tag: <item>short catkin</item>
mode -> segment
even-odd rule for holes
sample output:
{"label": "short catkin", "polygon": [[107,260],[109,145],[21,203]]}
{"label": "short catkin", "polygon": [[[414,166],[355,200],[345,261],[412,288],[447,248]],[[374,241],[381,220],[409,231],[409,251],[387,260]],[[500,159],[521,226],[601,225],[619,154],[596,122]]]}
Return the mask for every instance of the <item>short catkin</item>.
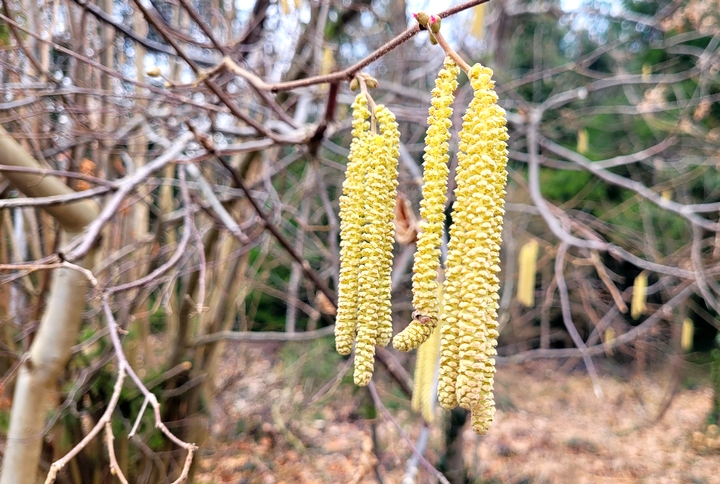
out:
{"label": "short catkin", "polygon": [[633,319],[639,319],[645,311],[646,307],[647,282],[647,275],[645,272],[641,272],[635,279],[633,285],[633,294],[631,302],[631,315]]}
{"label": "short catkin", "polygon": [[402,332],[395,336],[393,344],[396,349],[403,351],[411,351],[426,341],[437,325],[440,313],[437,276],[440,265],[440,250],[445,219],[445,206],[447,199],[447,191],[450,129],[452,125],[451,119],[453,111],[451,107],[454,98],[453,94],[457,87],[458,67],[450,57],[446,57],[443,68],[438,75],[435,88],[431,91],[432,97],[429,112],[424,161],[423,199],[421,203],[421,216],[423,220],[420,224],[421,231],[418,237],[413,269],[413,305],[415,310],[414,319]]}
{"label": "short catkin", "polygon": [[682,323],[681,342],[681,348],[683,352],[687,352],[691,350],[693,345],[694,333],[694,326],[693,321],[689,318],[685,318]]}
{"label": "short catkin", "polygon": [[539,247],[537,240],[533,239],[528,242],[520,249],[519,258],[519,269],[517,295],[518,302],[524,306],[530,308],[534,306],[535,283],[537,267],[537,258]]}
{"label": "short catkin", "polygon": [[469,76],[474,95],[465,115],[460,138],[455,193],[444,289],[444,324],[441,339],[440,368],[438,387],[438,399],[443,408],[450,409],[458,405],[471,411],[473,429],[480,434],[486,433],[494,414],[493,386],[497,337],[497,325],[499,256],[504,208],[508,138],[504,110],[498,106],[490,69],[477,64],[470,69]]}

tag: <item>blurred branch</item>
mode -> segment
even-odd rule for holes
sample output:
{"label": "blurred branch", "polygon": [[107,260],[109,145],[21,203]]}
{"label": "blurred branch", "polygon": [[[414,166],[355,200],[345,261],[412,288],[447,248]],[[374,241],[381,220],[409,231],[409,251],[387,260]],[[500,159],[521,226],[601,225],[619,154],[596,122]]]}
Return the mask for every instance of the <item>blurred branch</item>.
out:
{"label": "blurred branch", "polygon": [[599,379],[593,362],[591,356],[587,354],[587,348],[578,331],[572,319],[568,290],[564,275],[564,257],[567,251],[568,245],[562,242],[558,248],[555,259],[555,276],[557,283],[557,287],[560,295],[562,318],[565,326],[571,338],[576,346],[580,351],[590,377],[593,382],[594,391],[597,398],[601,398],[603,394],[602,389],[599,383]]}
{"label": "blurred branch", "polygon": [[[343,81],[349,82],[361,70],[412,38],[421,31],[421,27],[415,24],[377,49],[362,60],[340,71],[330,74],[315,76],[293,81],[274,83],[267,83],[259,77],[247,70],[240,67],[231,59],[227,57],[212,71],[216,71],[223,67],[244,78],[252,84],[255,88],[273,92],[288,91],[303,87],[320,84],[333,84]],[[445,18],[489,1],[490,0],[470,0],[436,14],[442,18]]]}
{"label": "blurred branch", "polygon": [[514,364],[522,363],[528,360],[546,358],[566,358],[601,355],[609,348],[614,348],[632,342],[652,329],[659,321],[671,316],[673,309],[687,300],[695,292],[695,285],[691,283],[686,283],[679,286],[683,288],[674,296],[640,324],[629,331],[618,336],[610,342],[606,342],[598,345],[587,347],[584,351],[577,348],[553,349],[542,349],[530,350],[506,357],[496,356],[498,363],[503,364],[509,363]]}
{"label": "blurred branch", "polygon": [[225,331],[218,332],[206,335],[196,339],[192,343],[193,346],[199,346],[223,340],[236,341],[256,341],[260,342],[277,341],[290,342],[305,341],[309,341],[325,337],[333,334],[334,330],[334,324],[318,330],[289,333],[285,332],[259,331],[247,331],[243,332]]}

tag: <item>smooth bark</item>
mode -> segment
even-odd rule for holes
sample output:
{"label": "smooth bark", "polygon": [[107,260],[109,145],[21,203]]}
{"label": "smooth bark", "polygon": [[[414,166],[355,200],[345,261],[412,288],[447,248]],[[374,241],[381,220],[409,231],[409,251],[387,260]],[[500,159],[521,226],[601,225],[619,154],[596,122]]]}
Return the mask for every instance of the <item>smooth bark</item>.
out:
{"label": "smooth bark", "polygon": [[[0,484],[31,484],[35,482],[41,452],[46,413],[58,379],[61,375],[71,355],[71,349],[77,340],[89,284],[84,274],[77,270],[68,268],[59,268],[54,271],[51,291],[45,312],[32,345],[19,370],[14,395]],[[44,207],[64,229],[66,242],[78,235],[99,214],[99,208],[95,202],[87,199],[73,203]],[[19,190],[28,197],[56,196],[74,192],[60,180],[53,176],[6,172],[5,176]],[[41,169],[41,165],[0,126],[0,164]],[[91,270],[94,260],[93,249],[77,264]]]}

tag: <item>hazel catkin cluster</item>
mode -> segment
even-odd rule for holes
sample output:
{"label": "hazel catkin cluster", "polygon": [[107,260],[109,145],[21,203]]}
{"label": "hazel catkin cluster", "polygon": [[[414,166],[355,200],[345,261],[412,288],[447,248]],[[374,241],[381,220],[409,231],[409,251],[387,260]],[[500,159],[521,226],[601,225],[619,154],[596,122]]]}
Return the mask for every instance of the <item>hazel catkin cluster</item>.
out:
{"label": "hazel catkin cluster", "polygon": [[397,162],[399,154],[399,130],[394,115],[383,105],[376,106],[374,115],[379,127],[379,135],[370,131],[368,102],[365,94],[358,94],[353,105],[353,136],[346,176],[340,201],[341,235],[339,293],[335,332],[337,349],[340,354],[349,354],[354,340],[356,348],[354,380],[359,387],[369,384],[373,372],[375,345],[386,346],[392,337],[391,303],[390,299],[394,233],[394,211],[397,181]]}
{"label": "hazel catkin cluster", "polygon": [[[429,394],[439,353],[438,402],[447,410],[459,405],[471,411],[473,428],[479,435],[487,432],[495,411],[493,392],[497,338],[498,278],[507,170],[507,133],[505,111],[498,105],[491,70],[478,64],[471,67],[450,53],[433,89],[426,140],[421,230],[414,262],[413,289],[414,321],[392,341],[395,348],[406,351],[419,347],[414,407],[422,407],[427,420],[431,418]],[[372,375],[376,345],[386,345],[392,336],[390,271],[392,262],[393,227],[399,136],[394,116],[382,105],[374,109],[374,118],[379,127],[379,135],[371,125],[366,92],[357,96],[353,108],[353,139],[341,200],[341,264],[337,318],[335,331],[338,353],[349,354],[355,341],[355,383],[362,386],[367,385]],[[447,197],[448,158],[453,96],[459,64],[467,71],[474,97],[467,109],[459,137],[458,164],[455,175],[456,184],[444,281],[438,281],[441,272],[440,255]],[[532,292],[534,276],[528,271],[528,288]],[[532,263],[536,257],[536,249],[526,257]],[[439,43],[445,43],[438,30],[434,29]],[[433,331],[439,324],[443,331]]]}

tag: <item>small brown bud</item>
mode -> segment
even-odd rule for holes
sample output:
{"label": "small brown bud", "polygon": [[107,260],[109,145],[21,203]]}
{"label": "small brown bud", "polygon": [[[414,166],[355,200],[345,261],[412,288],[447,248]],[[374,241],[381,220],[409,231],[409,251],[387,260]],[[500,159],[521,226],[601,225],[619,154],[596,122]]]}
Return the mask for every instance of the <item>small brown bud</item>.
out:
{"label": "small brown bud", "polygon": [[357,91],[359,88],[360,87],[359,82],[357,78],[353,78],[351,82],[350,83],[350,89],[353,91]]}
{"label": "small brown bud", "polygon": [[160,77],[162,74],[158,66],[153,66],[146,71],[146,75],[150,77]]}
{"label": "small brown bud", "polygon": [[431,316],[421,314],[417,311],[412,312],[412,319],[416,321],[421,324],[429,324],[432,320]]}

